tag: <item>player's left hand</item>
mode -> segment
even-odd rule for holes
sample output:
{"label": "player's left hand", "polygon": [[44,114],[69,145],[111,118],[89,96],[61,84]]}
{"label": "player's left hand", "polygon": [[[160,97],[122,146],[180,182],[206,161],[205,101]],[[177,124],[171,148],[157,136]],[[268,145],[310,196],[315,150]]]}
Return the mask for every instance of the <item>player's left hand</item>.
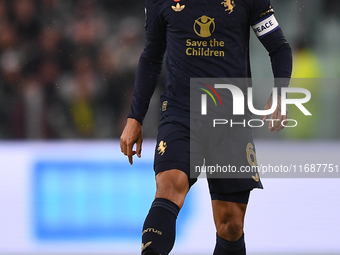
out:
{"label": "player's left hand", "polygon": [[[268,127],[270,132],[274,132],[277,133],[283,129],[284,127],[282,124],[282,122],[288,119],[288,111],[287,109],[285,114],[281,113],[281,97],[280,95],[276,96],[278,97],[277,107],[275,111],[271,114],[271,120],[269,121],[269,125]],[[272,94],[264,108],[266,110],[270,109],[272,105],[273,101]],[[263,122],[267,120],[269,115],[265,115],[263,118]]]}

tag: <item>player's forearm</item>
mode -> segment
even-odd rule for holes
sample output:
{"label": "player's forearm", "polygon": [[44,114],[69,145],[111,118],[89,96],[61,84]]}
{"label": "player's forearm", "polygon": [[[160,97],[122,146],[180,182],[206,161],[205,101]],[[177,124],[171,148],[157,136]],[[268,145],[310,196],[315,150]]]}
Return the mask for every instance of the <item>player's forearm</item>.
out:
{"label": "player's forearm", "polygon": [[292,52],[290,47],[288,43],[284,43],[286,44],[282,44],[280,48],[276,51],[274,53],[270,54],[272,69],[274,77],[274,87],[278,87],[278,94],[281,95],[281,88],[284,87],[288,87],[289,85],[292,72]]}
{"label": "player's forearm", "polygon": [[160,43],[153,43],[147,42],[146,46],[140,58],[136,74],[133,96],[130,113],[127,117],[135,119],[142,124],[145,116],[148,109],[150,100],[153,94],[157,84],[158,78],[161,72],[162,66],[162,62],[165,49],[164,45]]}
{"label": "player's forearm", "polygon": [[279,96],[281,93],[281,88],[289,85],[292,72],[292,52],[291,48],[285,38],[283,34],[281,29],[278,30],[261,39],[262,44],[263,44],[269,53],[271,61],[272,69],[274,77],[274,86],[278,88]]}

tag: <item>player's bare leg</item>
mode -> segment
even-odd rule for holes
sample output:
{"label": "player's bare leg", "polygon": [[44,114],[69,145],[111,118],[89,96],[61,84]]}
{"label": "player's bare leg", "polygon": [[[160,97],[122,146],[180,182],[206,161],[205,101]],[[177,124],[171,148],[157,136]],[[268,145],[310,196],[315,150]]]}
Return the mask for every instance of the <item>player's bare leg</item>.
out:
{"label": "player's bare leg", "polygon": [[243,231],[244,223],[244,219],[247,206],[246,204],[215,200],[213,200],[212,203],[214,220],[217,232],[217,239],[216,246],[214,251],[214,255],[227,255],[231,254],[236,255],[242,255],[246,254],[245,248]]}
{"label": "player's bare leg", "polygon": [[169,254],[174,244],[175,238],[175,228],[177,216],[184,203],[185,197],[189,190],[188,178],[186,174],[179,170],[175,169],[161,172],[156,175],[156,181],[157,189],[155,199],[152,205],[144,223],[142,237],[142,255],[157,255],[161,254],[164,255]]}
{"label": "player's bare leg", "polygon": [[185,197],[189,190],[189,186],[188,179],[187,175],[182,171],[173,169],[175,170],[164,171],[156,175],[156,183],[157,187],[156,194],[155,198],[165,198],[173,202],[182,208],[185,198]]}

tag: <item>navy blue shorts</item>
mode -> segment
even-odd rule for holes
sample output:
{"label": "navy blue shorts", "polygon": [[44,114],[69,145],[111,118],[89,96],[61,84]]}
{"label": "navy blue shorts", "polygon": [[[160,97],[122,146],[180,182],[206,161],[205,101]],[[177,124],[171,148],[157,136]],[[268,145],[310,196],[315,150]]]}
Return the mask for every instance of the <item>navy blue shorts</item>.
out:
{"label": "navy blue shorts", "polygon": [[[253,142],[252,128],[224,128],[222,137],[220,136],[211,139],[211,134],[208,139],[204,141],[204,135],[213,132],[211,123],[198,120],[190,120],[189,118],[177,116],[166,116],[161,119],[158,129],[157,143],[155,153],[154,169],[156,174],[167,170],[176,169],[183,171],[188,177],[190,188],[197,180],[199,173],[195,174],[190,169],[191,157],[194,157],[196,161],[206,165],[213,164],[217,162],[221,165],[233,165],[237,167],[245,165],[249,165],[249,161],[257,161],[254,153],[250,159],[246,149],[250,144],[254,152],[255,150]],[[248,178],[212,178],[207,174],[209,188],[212,200],[218,200],[242,203],[247,203],[250,191],[255,188],[262,188],[261,180],[252,178],[251,174]],[[194,130],[197,134],[190,136],[190,124],[195,126]],[[195,135],[201,139],[194,139]]]}

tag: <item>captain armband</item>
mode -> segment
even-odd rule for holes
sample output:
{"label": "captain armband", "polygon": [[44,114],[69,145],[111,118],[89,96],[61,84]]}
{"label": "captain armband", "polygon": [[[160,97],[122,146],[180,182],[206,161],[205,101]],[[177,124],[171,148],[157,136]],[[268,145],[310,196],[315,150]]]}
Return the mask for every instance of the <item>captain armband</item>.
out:
{"label": "captain armband", "polygon": [[272,15],[267,16],[260,20],[255,24],[252,27],[257,37],[261,38],[262,37],[275,31],[280,27],[273,13]]}

